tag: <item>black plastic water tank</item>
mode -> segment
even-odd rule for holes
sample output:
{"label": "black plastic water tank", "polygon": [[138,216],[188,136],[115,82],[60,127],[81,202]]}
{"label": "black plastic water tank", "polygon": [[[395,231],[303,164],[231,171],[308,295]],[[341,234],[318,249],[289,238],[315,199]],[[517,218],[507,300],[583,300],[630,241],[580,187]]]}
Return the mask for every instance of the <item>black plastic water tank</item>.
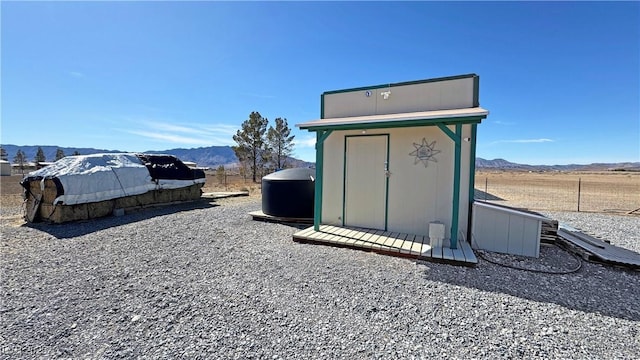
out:
{"label": "black plastic water tank", "polygon": [[278,217],[303,218],[313,218],[314,205],[315,179],[315,169],[303,168],[294,168],[279,171],[268,175],[262,178],[262,210],[265,214]]}

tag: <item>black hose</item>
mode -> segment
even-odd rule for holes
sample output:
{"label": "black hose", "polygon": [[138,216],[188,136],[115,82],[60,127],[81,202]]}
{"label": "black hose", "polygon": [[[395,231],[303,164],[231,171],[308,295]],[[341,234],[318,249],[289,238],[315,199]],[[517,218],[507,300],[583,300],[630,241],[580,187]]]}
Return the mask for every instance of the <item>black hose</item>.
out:
{"label": "black hose", "polygon": [[[583,262],[581,258],[574,254],[566,250],[559,246],[554,242],[554,245],[566,252],[570,255],[577,260],[578,264],[575,268],[568,270],[562,270],[558,271],[537,269],[533,269],[497,262],[499,261],[492,260],[483,255],[481,252],[477,252],[478,256],[484,260],[490,263],[500,266],[513,269],[531,272],[537,273],[541,273],[557,275],[564,275],[574,273],[580,270],[582,267]],[[472,241],[474,239],[473,234],[472,236]],[[475,245],[477,246],[477,242],[476,244],[474,240]]]}

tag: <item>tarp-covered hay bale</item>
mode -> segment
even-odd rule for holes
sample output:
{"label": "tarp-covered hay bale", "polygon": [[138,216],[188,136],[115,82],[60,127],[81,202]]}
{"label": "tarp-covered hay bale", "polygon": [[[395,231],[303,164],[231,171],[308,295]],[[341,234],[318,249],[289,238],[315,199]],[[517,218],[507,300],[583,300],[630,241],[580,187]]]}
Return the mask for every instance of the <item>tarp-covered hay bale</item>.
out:
{"label": "tarp-covered hay bale", "polygon": [[100,154],[66,157],[45,168],[30,173],[21,181],[26,201],[26,219],[31,222],[44,221],[59,223],[70,221],[91,219],[111,215],[117,209],[129,210],[156,204],[164,204],[196,200],[200,198],[205,180],[205,175],[202,170],[189,168],[173,155],[122,154]]}

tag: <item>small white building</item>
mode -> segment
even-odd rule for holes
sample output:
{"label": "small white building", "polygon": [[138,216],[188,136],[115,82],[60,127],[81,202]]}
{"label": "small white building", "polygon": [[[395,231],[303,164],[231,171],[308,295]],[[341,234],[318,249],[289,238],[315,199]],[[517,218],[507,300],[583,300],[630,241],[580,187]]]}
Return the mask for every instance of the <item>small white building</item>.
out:
{"label": "small white building", "polygon": [[452,249],[456,249],[460,234],[469,235],[471,223],[470,217],[473,198],[477,125],[488,115],[488,111],[479,106],[479,77],[474,74],[324,92],[321,96],[321,118],[299,124],[299,128],[316,133],[316,179],[314,225],[316,232],[321,224],[349,227],[354,227],[428,236],[430,223],[442,223],[446,229],[445,238]]}
{"label": "small white building", "polygon": [[8,161],[4,160],[0,160],[0,176],[11,176],[12,172],[11,169],[11,165]]}

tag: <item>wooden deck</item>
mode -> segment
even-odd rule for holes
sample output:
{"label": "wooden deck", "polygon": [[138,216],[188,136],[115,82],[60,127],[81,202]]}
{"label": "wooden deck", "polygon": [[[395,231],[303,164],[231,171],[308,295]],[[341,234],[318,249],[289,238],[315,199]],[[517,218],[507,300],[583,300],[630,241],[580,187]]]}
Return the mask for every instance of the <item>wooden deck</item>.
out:
{"label": "wooden deck", "polygon": [[443,247],[432,248],[429,244],[429,237],[395,232],[387,232],[380,230],[346,227],[341,227],[329,225],[321,225],[318,231],[314,231],[313,226],[300,231],[293,235],[293,241],[328,245],[370,251],[387,255],[405,257],[431,261],[452,263],[460,265],[474,266],[478,261],[469,244],[464,241],[458,241],[458,249],[450,249],[446,240]]}

